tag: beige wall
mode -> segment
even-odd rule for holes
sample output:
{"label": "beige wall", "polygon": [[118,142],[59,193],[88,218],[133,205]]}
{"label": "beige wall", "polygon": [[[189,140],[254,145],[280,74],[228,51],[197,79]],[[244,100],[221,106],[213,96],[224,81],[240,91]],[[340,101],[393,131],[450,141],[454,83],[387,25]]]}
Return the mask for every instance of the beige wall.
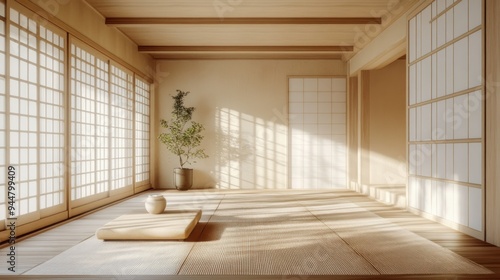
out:
{"label": "beige wall", "polygon": [[406,80],[406,61],[401,59],[381,69],[370,71],[369,103],[369,160],[370,164],[369,175],[369,181],[370,185],[406,185],[406,179]]}
{"label": "beige wall", "polygon": [[348,98],[349,118],[349,153],[348,157],[349,161],[349,188],[390,204],[400,207],[406,207],[405,193],[406,177],[406,81],[405,71],[406,65],[405,60],[396,60],[383,68],[376,70],[364,70],[359,72],[357,76],[350,77]]}
{"label": "beige wall", "polygon": [[[288,132],[287,128],[288,76],[346,75],[346,64],[339,60],[181,60],[177,61],[160,61],[156,67],[162,71],[163,78],[157,89],[154,104],[156,112],[154,127],[158,136],[159,130],[159,120],[170,116],[172,100],[170,96],[178,89],[192,92],[186,99],[186,106],[195,106],[194,120],[204,123],[206,129],[203,145],[210,157],[199,161],[192,166],[195,170],[194,188],[266,188],[279,189],[288,187]],[[153,138],[153,144],[155,151],[155,167],[154,188],[172,188],[172,169],[177,166],[178,160],[163,147],[157,140]]]}

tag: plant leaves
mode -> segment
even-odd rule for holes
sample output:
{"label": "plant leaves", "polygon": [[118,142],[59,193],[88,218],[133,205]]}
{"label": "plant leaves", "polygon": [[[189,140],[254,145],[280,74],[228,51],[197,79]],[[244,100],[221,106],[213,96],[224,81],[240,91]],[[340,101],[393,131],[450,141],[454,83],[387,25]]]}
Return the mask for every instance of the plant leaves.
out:
{"label": "plant leaves", "polygon": [[195,107],[184,107],[184,98],[190,93],[177,90],[177,94],[171,97],[175,100],[174,101],[171,120],[168,121],[163,119],[160,120],[160,126],[166,130],[166,132],[161,133],[158,138],[160,142],[164,144],[168,150],[179,157],[179,161],[181,169],[186,163],[190,164],[192,159],[200,158],[201,159],[209,157],[202,148],[198,148],[201,144],[204,137],[202,133],[204,129],[203,125],[197,122],[191,121]]}

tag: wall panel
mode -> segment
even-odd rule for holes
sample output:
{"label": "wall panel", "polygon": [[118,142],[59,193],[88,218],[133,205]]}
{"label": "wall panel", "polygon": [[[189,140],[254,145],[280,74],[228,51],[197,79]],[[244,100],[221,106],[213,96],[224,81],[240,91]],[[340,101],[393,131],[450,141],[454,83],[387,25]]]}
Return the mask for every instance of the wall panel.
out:
{"label": "wall panel", "polygon": [[65,124],[64,120],[65,104],[64,94],[65,84],[65,32],[50,24],[40,25],[32,18],[30,11],[14,4],[8,11],[9,23],[8,35],[9,51],[7,57],[9,61],[8,84],[9,89],[6,102],[9,106],[9,110],[4,109],[8,119],[8,132],[9,142],[7,146],[8,155],[8,164],[16,169],[16,176],[12,179],[15,184],[13,193],[15,214],[10,216],[19,216],[18,224],[25,224],[65,210],[64,153]]}
{"label": "wall panel", "polygon": [[347,155],[346,100],[346,77],[323,77],[313,78],[291,77],[289,81],[289,119],[292,125],[290,133],[290,184],[293,189],[301,189],[342,188],[347,188]]}
{"label": "wall panel", "polygon": [[150,126],[151,120],[150,111],[151,95],[150,97],[151,88],[150,84],[140,78],[136,77],[135,84],[135,129],[136,133],[135,142],[135,177],[136,188],[149,184],[150,180]]}
{"label": "wall panel", "polygon": [[408,58],[408,132],[408,153],[415,156],[409,158],[408,200],[410,209],[423,215],[443,222],[480,239],[484,239],[484,173],[482,169],[484,138],[483,98],[484,92],[482,79],[483,69],[482,1],[464,0],[456,1],[435,1],[423,8],[408,20],[408,34],[415,34],[413,39],[408,39],[408,52],[416,54]]}

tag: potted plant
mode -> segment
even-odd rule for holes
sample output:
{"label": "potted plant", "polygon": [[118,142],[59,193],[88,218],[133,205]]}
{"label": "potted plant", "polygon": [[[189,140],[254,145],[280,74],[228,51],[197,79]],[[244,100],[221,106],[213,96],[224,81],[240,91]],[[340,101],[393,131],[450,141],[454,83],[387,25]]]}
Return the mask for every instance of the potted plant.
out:
{"label": "potted plant", "polygon": [[204,129],[203,125],[197,122],[191,120],[195,107],[184,107],[184,98],[190,93],[177,90],[177,94],[173,96],[174,102],[170,120],[160,120],[160,125],[167,131],[160,134],[158,138],[166,147],[169,151],[178,156],[180,166],[174,169],[174,184],[177,190],[187,190],[192,187],[193,177],[193,169],[183,167],[187,164],[197,163],[193,159],[201,159],[209,157],[205,153],[203,149],[199,147],[204,136],[201,133]]}

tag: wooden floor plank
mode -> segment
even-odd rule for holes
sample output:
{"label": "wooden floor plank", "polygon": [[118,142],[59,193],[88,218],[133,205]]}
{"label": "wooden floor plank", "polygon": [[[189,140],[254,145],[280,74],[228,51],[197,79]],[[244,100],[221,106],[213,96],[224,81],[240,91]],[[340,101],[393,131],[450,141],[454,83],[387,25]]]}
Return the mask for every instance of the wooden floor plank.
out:
{"label": "wooden floor plank", "polygon": [[[493,271],[494,275],[418,275],[362,277],[366,279],[500,279],[500,248],[474,238],[403,210],[385,205],[374,201],[370,201],[364,196],[348,191],[331,196],[338,197],[344,196],[358,201],[368,210],[393,223],[477,263]],[[33,235],[18,243],[21,263],[18,269],[25,271],[53,257],[84,240],[94,235],[95,230],[106,222],[115,218],[119,215],[143,207],[143,198],[134,197],[104,209],[79,218]],[[223,192],[189,191],[172,200],[172,204],[181,205],[190,199],[190,195],[198,195],[207,197],[207,209],[216,209]],[[224,277],[171,276],[167,279],[296,279],[293,277],[286,278],[280,277],[255,277],[241,276]],[[336,279],[360,279],[360,276],[336,276]],[[32,279],[49,279],[65,278],[64,277],[24,277]],[[309,276],[307,280],[322,279],[329,279],[329,277]],[[4,256],[7,251],[7,244],[3,244],[0,254]],[[288,200],[286,196],[278,195],[276,199]],[[196,205],[204,205],[202,200],[196,199]],[[325,199],[330,199],[329,194],[325,191]],[[1,278],[7,275],[0,270]],[[209,219],[210,215],[204,215],[205,219]],[[242,194],[249,193],[242,190]],[[82,275],[81,279],[88,278]]]}

